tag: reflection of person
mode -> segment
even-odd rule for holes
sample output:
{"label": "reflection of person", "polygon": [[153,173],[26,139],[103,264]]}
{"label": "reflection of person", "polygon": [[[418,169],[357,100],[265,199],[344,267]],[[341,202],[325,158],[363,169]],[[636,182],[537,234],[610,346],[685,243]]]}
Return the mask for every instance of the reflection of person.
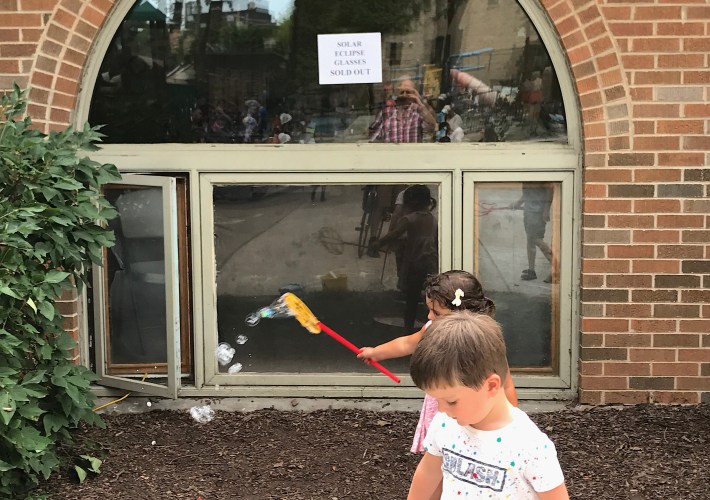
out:
{"label": "reflection of person", "polygon": [[[495,317],[495,305],[491,299],[485,296],[481,284],[473,274],[459,270],[451,270],[428,278],[425,285],[425,298],[429,311],[428,316],[429,322],[416,333],[398,338],[375,347],[364,347],[358,356],[361,359],[377,361],[406,356],[412,354],[430,324],[434,321],[456,311],[466,310]],[[423,442],[432,419],[438,410],[438,405],[436,400],[427,395],[424,401],[411,450],[413,452],[424,452]],[[507,397],[514,406],[518,405],[517,395],[512,379],[508,373],[504,386]]]}
{"label": "reflection of person", "polygon": [[544,500],[569,500],[564,478],[553,443],[524,412],[510,404],[503,389],[508,373],[505,345],[498,322],[487,316],[464,311],[452,314],[435,322],[418,345],[412,357],[410,372],[415,384],[439,401],[440,412],[435,416],[425,440],[426,450],[414,474],[408,500],[429,499],[442,487],[441,498],[536,498]]}
{"label": "reflection of person", "polygon": [[[521,197],[508,208],[522,209],[524,213],[524,225],[526,237],[528,268],[522,271],[521,280],[537,280],[536,265],[537,248],[539,248],[549,262],[552,263],[552,251],[550,247],[544,240],[546,225],[550,218],[550,209],[552,201],[552,192],[550,186],[533,183],[524,183]],[[552,277],[550,276],[543,281],[548,283],[552,282]]]}
{"label": "reflection of person", "polygon": [[436,118],[434,112],[430,106],[423,102],[412,80],[402,80],[397,87],[397,96],[394,102],[388,101],[384,107],[378,114],[370,129],[370,140],[391,143],[421,143],[425,132],[432,132],[436,124]]}
{"label": "reflection of person", "polygon": [[543,98],[543,82],[539,71],[533,71],[528,78],[523,82],[522,87],[521,100],[526,112],[528,125],[531,134],[536,134],[540,115],[540,111]]}
{"label": "reflection of person", "polygon": [[430,210],[432,200],[429,188],[424,185],[413,185],[406,189],[403,196],[403,204],[405,213],[395,224],[385,236],[373,243],[373,248],[377,249],[404,236],[400,272],[401,289],[405,295],[404,328],[409,331],[413,330],[416,317],[417,307],[425,280],[428,275],[438,271],[438,228],[436,219]]}

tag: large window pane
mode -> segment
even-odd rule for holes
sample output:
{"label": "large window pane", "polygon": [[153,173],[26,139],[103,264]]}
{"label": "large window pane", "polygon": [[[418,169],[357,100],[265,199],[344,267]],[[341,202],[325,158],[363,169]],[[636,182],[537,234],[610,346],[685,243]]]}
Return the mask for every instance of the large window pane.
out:
{"label": "large window pane", "polygon": [[[515,0],[356,0],[273,0],[269,1],[137,0],[110,44],[97,79],[89,117],[92,124],[106,124],[107,143],[217,142],[228,143],[456,142],[547,140],[566,142],[566,126],[560,88],[550,57],[532,23]],[[368,33],[381,33],[382,81],[378,83],[319,85],[317,34]]]}
{"label": "large window pane", "polygon": [[[263,319],[255,326],[247,326],[245,318],[273,301],[287,290],[298,294],[322,322],[359,346],[374,346],[420,327],[427,314],[421,295],[424,274],[438,272],[438,237],[436,200],[440,197],[437,185],[366,185],[362,184],[315,186],[278,185],[234,185],[215,185],[213,189],[216,269],[218,343],[226,343],[236,351],[231,362],[219,366],[223,373],[239,362],[246,372],[373,372],[372,368],[357,360],[352,353],[325,335],[311,335],[292,318]],[[385,362],[392,371],[408,371],[408,359]]]}
{"label": "large window pane", "polygon": [[557,370],[556,359],[559,322],[560,183],[525,182],[521,183],[475,183],[475,260],[476,272],[496,305],[498,321],[502,324],[507,343],[509,361],[512,368]]}

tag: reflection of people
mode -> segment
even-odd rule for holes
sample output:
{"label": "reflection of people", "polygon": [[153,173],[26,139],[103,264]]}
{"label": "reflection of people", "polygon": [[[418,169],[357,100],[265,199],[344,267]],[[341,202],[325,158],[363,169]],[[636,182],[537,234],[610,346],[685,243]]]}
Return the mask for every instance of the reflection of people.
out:
{"label": "reflection of people", "polygon": [[[429,311],[428,316],[429,322],[416,333],[398,338],[375,347],[364,347],[358,356],[361,359],[378,361],[406,356],[412,354],[430,323],[455,311],[466,310],[495,317],[495,306],[492,300],[485,296],[481,285],[475,276],[465,271],[452,270],[428,278],[425,287],[425,298]],[[437,400],[427,395],[424,400],[411,451],[416,452],[424,451],[423,442],[432,419],[438,410]],[[504,386],[507,397],[514,406],[518,405],[517,395],[512,379],[508,373]],[[457,289],[462,292],[457,295]]]}
{"label": "reflection of people", "polygon": [[423,102],[412,80],[402,80],[397,87],[397,96],[393,103],[388,101],[384,107],[378,114],[370,129],[370,140],[391,143],[415,143],[422,142],[424,133],[433,131],[436,124],[436,118],[433,110],[427,103]]}
{"label": "reflection of people", "polygon": [[426,450],[414,474],[408,500],[430,499],[435,493],[443,498],[488,498],[491,494],[496,498],[538,498],[544,500],[568,500],[569,496],[553,442],[530,419],[523,411],[511,405],[503,389],[508,373],[505,345],[498,322],[487,316],[463,311],[434,322],[415,350],[411,362],[410,373],[415,384],[440,403],[440,412],[434,418],[424,442]]}
{"label": "reflection of people", "polygon": [[413,330],[416,316],[417,307],[425,280],[428,275],[438,271],[438,228],[436,219],[430,210],[432,200],[429,188],[424,185],[413,185],[406,189],[403,196],[404,215],[398,219],[387,235],[373,243],[373,248],[377,249],[404,236],[400,272],[401,289],[405,295],[404,328],[409,331]]}
{"label": "reflection of people", "polygon": [[[550,218],[550,209],[552,201],[552,192],[550,186],[534,183],[524,183],[521,198],[509,207],[515,209],[522,209],[524,213],[524,225],[526,237],[528,268],[522,271],[521,280],[534,280],[538,278],[535,270],[537,251],[538,247],[550,263],[552,263],[552,251],[550,247],[544,240],[546,225]],[[552,279],[551,275],[543,281],[550,283]]]}

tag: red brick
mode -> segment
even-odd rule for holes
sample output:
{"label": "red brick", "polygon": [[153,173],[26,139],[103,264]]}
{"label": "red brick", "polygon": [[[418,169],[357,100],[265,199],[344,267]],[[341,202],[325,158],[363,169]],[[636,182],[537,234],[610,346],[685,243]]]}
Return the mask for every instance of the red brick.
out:
{"label": "red brick", "polygon": [[586,168],[584,173],[586,182],[632,182],[632,171],[627,169],[611,168],[592,169]]}
{"label": "red brick", "polygon": [[653,245],[608,245],[607,253],[609,258],[654,258],[655,249]]}
{"label": "red brick", "polygon": [[10,29],[2,28],[0,31],[0,42],[15,42],[20,41],[20,29]]}
{"label": "red brick", "polygon": [[608,215],[608,228],[650,228],[654,226],[654,215]]}
{"label": "red brick", "polygon": [[[625,54],[621,56],[622,58],[622,63],[624,68],[628,70],[633,69],[655,69],[656,67],[655,56],[651,55],[633,54]],[[673,57],[672,55],[667,57]]]}
{"label": "red brick", "polygon": [[705,333],[710,332],[710,319],[706,320],[680,320],[680,330],[684,332],[694,332]]}
{"label": "red brick", "polygon": [[682,78],[682,82],[689,85],[706,84],[710,83],[710,72],[706,70],[704,71],[687,71],[687,70],[683,72]]}
{"label": "red brick", "polygon": [[[669,152],[667,153],[658,153],[658,164],[661,166],[705,166],[705,153],[685,152]],[[661,181],[670,180],[680,180],[680,172],[676,170],[668,170],[668,172],[672,172],[676,175],[672,178],[656,179]]]}
{"label": "red brick", "polygon": [[639,6],[635,9],[633,18],[637,20],[641,20],[664,21],[668,19],[681,19],[681,6],[655,6],[649,7],[643,6]]}
{"label": "red brick", "polygon": [[56,6],[58,0],[20,0],[20,11],[52,11]]}
{"label": "red brick", "polygon": [[[680,106],[677,104],[652,104],[637,104],[633,105],[633,114],[635,118],[675,118],[680,117]],[[692,105],[686,105],[686,110],[690,106]]]}
{"label": "red brick", "polygon": [[6,60],[0,59],[0,73],[14,74],[18,74],[20,72],[19,61],[15,60]]}
{"label": "red brick", "polygon": [[603,396],[603,404],[637,404],[648,403],[650,400],[650,391],[645,391],[630,390],[626,391],[604,391]]}
{"label": "red brick", "polygon": [[705,53],[710,51],[710,38],[689,38],[683,40],[683,52],[701,52]]}
{"label": "red brick", "polygon": [[671,230],[638,230],[632,232],[632,241],[636,243],[676,243],[680,241],[680,232]]}
{"label": "red brick", "polygon": [[704,35],[705,28],[703,23],[699,22],[692,22],[686,23],[665,21],[667,22],[660,22],[656,24],[656,34],[660,36],[677,36],[675,37],[698,35]]}
{"label": "red brick", "polygon": [[633,362],[655,362],[659,361],[672,362],[676,360],[676,349],[666,349],[644,348],[631,348],[629,354],[629,360]]}
{"label": "red brick", "polygon": [[[673,260],[654,259],[650,260],[642,260],[634,261],[632,267],[632,273],[664,273],[677,274],[680,269],[680,262],[677,260]],[[606,272],[616,272],[610,270]]]}
{"label": "red brick", "polygon": [[587,390],[601,390],[624,389],[628,389],[628,381],[627,377],[594,377],[588,376],[586,377],[582,377],[580,383],[580,388]]}
{"label": "red brick", "polygon": [[710,377],[677,377],[676,382],[676,388],[680,390],[691,390],[706,391],[710,391]]}
{"label": "red brick", "polygon": [[626,213],[631,211],[632,203],[630,200],[584,200],[584,213]]}
{"label": "red brick", "polygon": [[650,22],[643,23],[641,22],[610,22],[608,24],[610,32],[617,37],[633,37],[633,38],[645,36],[652,36],[654,33],[654,24]]}
{"label": "red brick", "polygon": [[628,329],[629,322],[625,319],[603,318],[582,318],[582,330],[585,332],[628,332],[629,328]]}
{"label": "red brick", "polygon": [[579,400],[580,404],[589,404],[598,405],[603,403],[603,397],[602,399],[603,391],[593,391],[581,389],[579,392]]}
{"label": "red brick", "polygon": [[606,304],[606,315],[613,317],[639,318],[648,317],[652,317],[653,312],[651,304]]}
{"label": "red brick", "polygon": [[653,281],[652,275],[647,275],[611,274],[606,276],[606,286],[612,288],[651,288]]}
{"label": "red brick", "polygon": [[699,397],[697,392],[660,391],[654,391],[650,394],[654,402],[664,404],[696,404],[700,402]]}
{"label": "red brick", "polygon": [[604,362],[604,375],[611,376],[647,376],[651,374],[651,364],[649,363],[614,362]]}
{"label": "red brick", "polygon": [[636,213],[658,213],[662,212],[666,213],[671,212],[680,212],[680,201],[671,199],[656,199],[654,200],[635,200],[633,210]]}
{"label": "red brick", "polygon": [[658,38],[646,38],[640,37],[631,39],[631,46],[633,51],[638,52],[650,52],[654,53],[671,52],[680,52],[680,39]]}
{"label": "red brick", "polygon": [[603,372],[603,362],[590,362],[586,361],[584,362],[580,362],[580,374],[585,375],[601,375]]}
{"label": "red brick", "polygon": [[710,104],[685,104],[684,107],[684,117],[693,117],[706,118],[710,116]]}
{"label": "red brick", "polygon": [[689,136],[683,137],[683,149],[700,150],[710,150],[710,136]]}
{"label": "red brick", "polygon": [[[634,170],[634,181],[639,182],[667,182],[680,181],[682,176],[682,170],[675,168],[655,168],[651,169],[644,169]],[[683,156],[690,153],[659,153],[657,157],[671,158],[676,159],[681,165],[685,166]]]}
{"label": "red brick", "polygon": [[659,214],[657,217],[657,227],[662,228],[705,228],[705,219],[703,215],[675,215]]}
{"label": "red brick", "polygon": [[701,120],[658,120],[657,125],[657,130],[659,134],[700,134],[704,133],[705,123]]}
{"label": "red brick", "polygon": [[43,25],[41,15],[33,13],[3,13],[3,26],[22,27],[39,27]]}
{"label": "red brick", "polygon": [[652,375],[657,376],[699,376],[699,363],[657,363],[659,362],[651,364]]}
{"label": "red brick", "polygon": [[97,10],[91,7],[87,6],[81,14],[81,18],[83,19],[93,26],[98,28],[102,25],[105,15]]}
{"label": "red brick", "polygon": [[647,320],[641,319],[632,319],[630,323],[630,332],[649,333],[668,333],[677,331],[677,322],[674,320],[669,320],[651,319]]}
{"label": "red brick", "polygon": [[652,137],[636,137],[634,140],[634,150],[640,151],[678,150],[680,146],[680,138],[673,136],[662,136],[656,135]]}
{"label": "red brick", "polygon": [[[583,259],[582,264],[582,273],[620,273],[629,272],[630,265],[630,261],[626,260],[591,259]],[[679,266],[678,261],[674,261],[676,268],[676,273]]]}

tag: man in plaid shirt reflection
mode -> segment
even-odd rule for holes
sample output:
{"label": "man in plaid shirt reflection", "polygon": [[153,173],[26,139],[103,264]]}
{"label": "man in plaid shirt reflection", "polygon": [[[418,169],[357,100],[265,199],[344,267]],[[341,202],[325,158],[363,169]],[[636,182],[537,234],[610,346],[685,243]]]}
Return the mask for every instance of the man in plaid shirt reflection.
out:
{"label": "man in plaid shirt reflection", "polygon": [[400,143],[414,143],[423,142],[424,133],[430,133],[434,130],[436,123],[435,113],[429,105],[423,102],[412,80],[403,80],[398,86],[396,100],[388,100],[385,106],[370,127],[370,142]]}

